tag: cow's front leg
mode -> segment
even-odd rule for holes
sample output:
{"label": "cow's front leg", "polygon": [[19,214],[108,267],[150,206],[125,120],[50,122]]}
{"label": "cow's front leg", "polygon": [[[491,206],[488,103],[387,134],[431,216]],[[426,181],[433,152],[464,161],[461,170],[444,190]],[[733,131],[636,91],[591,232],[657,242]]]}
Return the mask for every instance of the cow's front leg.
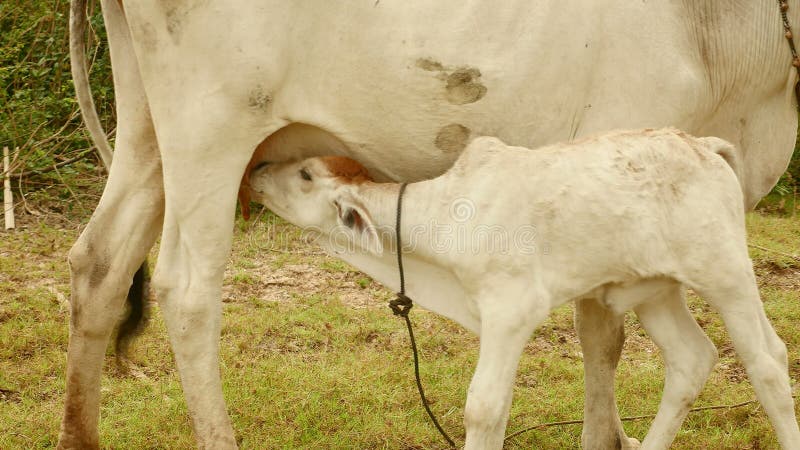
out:
{"label": "cow's front leg", "polygon": [[[219,364],[219,343],[221,327],[221,289],[224,269],[231,247],[236,198],[239,181],[249,155],[243,151],[245,158],[227,158],[218,152],[207,151],[212,148],[224,148],[229,142],[209,139],[205,144],[197,143],[198,153],[171,158],[164,150],[165,210],[164,223],[158,261],[152,283],[165,320],[189,411],[199,447],[206,449],[229,449],[237,447],[223,397]],[[179,147],[171,146],[177,153]],[[168,138],[163,141],[175,142]]]}
{"label": "cow's front leg", "polygon": [[[234,110],[215,105],[200,116],[189,110],[172,116],[161,114],[155,119],[160,122],[159,142],[162,149],[165,195],[165,214],[158,261],[152,282],[166,324],[198,446],[207,449],[231,449],[237,446],[223,396],[219,363],[219,343],[221,327],[221,290],[224,268],[231,248],[237,192],[244,169],[263,132],[245,127],[248,117],[242,117]],[[176,98],[169,105],[179,104]]]}
{"label": "cow's front leg", "polygon": [[585,381],[585,396],[584,423],[582,437],[582,446],[584,450],[634,449],[639,447],[639,441],[626,436],[619,417],[614,392],[614,377],[624,341],[624,315],[618,315],[601,305],[594,298],[576,301],[575,324],[584,357]]}
{"label": "cow's front leg", "polygon": [[[232,221],[223,219],[216,207],[212,209],[200,208],[198,216],[188,217],[182,212],[170,211],[168,206],[157,267],[152,281],[167,327],[174,355],[199,448],[210,449],[225,449],[236,448],[233,430],[226,409],[222,393],[219,364],[219,341],[221,326],[221,285],[224,266],[231,243]],[[221,207],[218,198],[210,202],[232,216],[234,211],[226,205]]]}
{"label": "cow's front leg", "polygon": [[532,311],[522,311],[517,307],[507,308],[497,307],[505,302],[488,302],[492,308],[481,308],[481,326],[479,360],[468,391],[464,417],[466,432],[465,450],[486,450],[502,448],[512,398],[514,382],[520,356],[532,332],[547,316],[548,311],[546,307],[537,308]]}

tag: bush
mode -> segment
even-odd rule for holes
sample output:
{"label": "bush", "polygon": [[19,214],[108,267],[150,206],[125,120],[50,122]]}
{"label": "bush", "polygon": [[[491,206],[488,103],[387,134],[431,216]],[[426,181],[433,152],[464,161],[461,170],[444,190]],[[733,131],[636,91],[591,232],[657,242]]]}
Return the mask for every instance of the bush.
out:
{"label": "bush", "polygon": [[[24,176],[15,180],[15,187],[21,194],[37,192],[53,199],[74,200],[87,190],[96,194],[98,184],[102,186],[102,178],[97,176],[101,162],[92,149],[92,144],[83,126],[74,92],[70,71],[68,26],[69,0],[0,1],[0,105],[0,147],[7,146],[14,152],[13,174]],[[101,11],[95,2],[90,13],[91,29],[88,51],[93,60],[91,67],[92,87],[99,114],[106,130],[113,130],[115,123],[113,100],[113,84]],[[69,210],[71,204],[61,209]]]}

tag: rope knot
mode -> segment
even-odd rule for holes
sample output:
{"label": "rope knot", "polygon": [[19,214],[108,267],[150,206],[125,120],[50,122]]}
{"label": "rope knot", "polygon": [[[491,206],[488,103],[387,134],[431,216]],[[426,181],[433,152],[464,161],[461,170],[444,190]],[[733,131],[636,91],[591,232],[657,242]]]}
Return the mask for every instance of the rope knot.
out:
{"label": "rope knot", "polygon": [[410,311],[413,306],[413,302],[409,297],[402,293],[396,293],[397,297],[393,300],[389,302],[389,306],[395,315],[403,317],[407,317]]}

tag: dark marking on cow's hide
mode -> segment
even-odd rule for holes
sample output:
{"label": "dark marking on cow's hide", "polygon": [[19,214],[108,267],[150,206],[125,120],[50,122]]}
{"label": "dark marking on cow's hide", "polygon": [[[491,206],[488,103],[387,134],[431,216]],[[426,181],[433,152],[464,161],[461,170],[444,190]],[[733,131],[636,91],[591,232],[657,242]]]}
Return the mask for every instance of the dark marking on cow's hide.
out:
{"label": "dark marking on cow's hide", "polygon": [[89,274],[88,278],[89,286],[92,289],[99,287],[106,277],[110,269],[110,257],[107,251],[98,251],[92,243],[91,244],[92,239],[88,238],[89,243],[87,246],[87,254],[93,260],[89,267]]}
{"label": "dark marking on cow's hide", "polygon": [[445,69],[441,63],[430,58],[419,58],[416,62],[416,66],[426,71],[444,71]]}
{"label": "dark marking on cow's hide", "polygon": [[470,129],[460,124],[451,124],[442,128],[437,135],[434,142],[435,146],[444,152],[449,153],[460,153],[466,147],[470,134]]}
{"label": "dark marking on cow's hide", "polygon": [[182,31],[192,11],[205,5],[209,1],[205,0],[195,0],[191,1],[179,0],[162,0],[160,5],[164,10],[167,31],[175,44],[180,42]]}
{"label": "dark marking on cow's hide", "polygon": [[90,270],[89,279],[89,284],[91,288],[97,288],[103,281],[106,277],[110,269],[108,262],[104,259],[93,264]]}
{"label": "dark marking on cow's hide", "polygon": [[445,95],[448,102],[457,105],[462,105],[476,102],[485,96],[488,90],[482,83],[480,79],[482,74],[479,69],[472,67],[464,66],[456,68],[449,68],[429,57],[416,59],[416,66],[421,69],[428,72],[438,72],[436,77],[444,81],[445,85]]}
{"label": "dark marking on cow's hide", "polygon": [[70,325],[71,329],[76,329],[80,326],[79,322],[80,312],[81,307],[79,302],[76,301],[76,295],[73,288],[70,297]]}
{"label": "dark marking on cow's hide", "polygon": [[58,448],[93,449],[99,448],[99,436],[90,422],[94,422],[90,416],[91,412],[86,410],[85,406],[87,402],[87,395],[83,390],[80,378],[72,374],[68,374],[67,379],[67,397],[65,405],[62,432]]}
{"label": "dark marking on cow's hide", "polygon": [[156,32],[152,24],[145,22],[140,25],[137,36],[135,36],[141,44],[144,49],[149,52],[155,52],[159,45]]}
{"label": "dark marking on cow's hide", "polygon": [[178,11],[178,8],[173,6],[166,11],[166,25],[168,33],[172,36],[173,40],[177,43],[180,39],[180,33],[182,24],[180,15]]}
{"label": "dark marking on cow's hide", "polygon": [[473,103],[481,99],[486,94],[487,89],[480,81],[481,73],[478,69],[472,68],[459,68],[448,76],[446,86],[447,94],[447,98],[450,103],[458,105]]}
{"label": "dark marking on cow's hide", "polygon": [[251,108],[258,109],[263,111],[267,111],[272,101],[272,96],[264,91],[262,87],[257,87],[251,91],[248,100],[248,104]]}

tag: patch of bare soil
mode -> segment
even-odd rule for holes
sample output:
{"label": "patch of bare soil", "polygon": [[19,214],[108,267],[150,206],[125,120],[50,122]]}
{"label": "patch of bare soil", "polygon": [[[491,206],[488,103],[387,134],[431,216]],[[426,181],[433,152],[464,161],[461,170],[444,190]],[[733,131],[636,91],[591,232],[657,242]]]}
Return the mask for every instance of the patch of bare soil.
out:
{"label": "patch of bare soil", "polygon": [[21,396],[19,392],[7,389],[0,388],[0,401],[10,402],[8,403],[14,402],[16,403],[21,401]]}
{"label": "patch of bare soil", "polygon": [[354,308],[385,306],[386,299],[392,294],[380,285],[359,272],[324,269],[317,264],[306,263],[288,264],[276,268],[267,262],[259,262],[256,267],[246,270],[246,274],[253,275],[244,282],[236,282],[235,269],[229,268],[226,273],[226,282],[223,288],[223,302],[230,302],[254,297],[267,301],[290,301],[300,296],[336,296],[345,304]]}
{"label": "patch of bare soil", "polygon": [[761,261],[756,263],[755,270],[758,283],[760,287],[766,286],[786,290],[800,290],[800,267],[795,266],[784,267],[771,261]]}

